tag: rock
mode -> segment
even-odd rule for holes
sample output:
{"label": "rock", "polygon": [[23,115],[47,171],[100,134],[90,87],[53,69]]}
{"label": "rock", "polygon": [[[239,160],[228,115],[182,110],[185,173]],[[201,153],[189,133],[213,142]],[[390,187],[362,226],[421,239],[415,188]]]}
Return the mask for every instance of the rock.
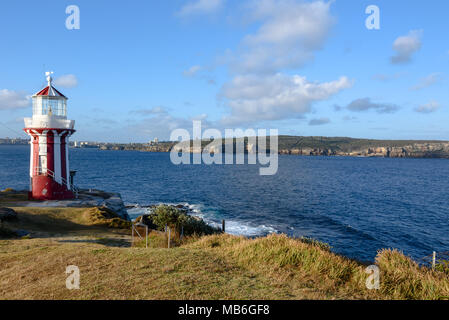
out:
{"label": "rock", "polygon": [[7,208],[0,208],[0,221],[11,221],[17,219],[17,214],[13,209]]}
{"label": "rock", "polygon": [[123,201],[120,194],[116,193],[112,194],[110,194],[111,196],[102,203],[103,206],[113,211],[119,215],[122,219],[129,221],[131,221]]}
{"label": "rock", "polygon": [[29,232],[25,230],[16,230],[15,232],[18,237],[25,237],[30,235],[30,232]]}
{"label": "rock", "polygon": [[77,207],[75,208],[84,207],[104,207],[115,212],[124,220],[131,221],[127,212],[126,207],[119,193],[113,193],[105,192],[97,190],[82,190],[78,199],[55,201],[45,201],[37,203],[35,202],[29,204],[28,206],[46,207]]}

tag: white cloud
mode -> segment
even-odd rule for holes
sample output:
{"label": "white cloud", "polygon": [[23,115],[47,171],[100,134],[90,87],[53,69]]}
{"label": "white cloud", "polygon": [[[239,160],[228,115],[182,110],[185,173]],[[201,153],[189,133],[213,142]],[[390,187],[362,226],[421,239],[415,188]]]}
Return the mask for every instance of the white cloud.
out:
{"label": "white cloud", "polygon": [[190,2],[182,7],[179,11],[178,14],[180,16],[185,16],[201,14],[210,14],[216,12],[222,8],[224,3],[224,0],[195,0],[197,1]]}
{"label": "white cloud", "polygon": [[261,25],[256,33],[248,35],[243,39],[240,50],[237,56],[233,58],[233,67],[237,73],[250,72],[275,72],[285,68],[295,68],[314,58],[314,52],[322,48],[334,23],[334,19],[329,12],[332,1],[297,2],[289,0],[258,0],[250,2],[248,14]]}
{"label": "white cloud", "polygon": [[202,128],[209,128],[210,124],[205,113],[191,118],[175,116],[167,112],[161,112],[163,113],[148,114],[148,116],[135,122],[130,123],[126,130],[127,131],[135,133],[140,137],[145,137],[145,139],[152,139],[157,137],[161,140],[169,140],[171,133],[176,129],[186,129],[192,135],[193,120],[202,120]]}
{"label": "white cloud", "polygon": [[23,92],[19,92],[11,90],[5,89],[1,89],[0,92],[0,110],[16,109],[25,108],[29,106],[30,104],[30,98],[27,94]]}
{"label": "white cloud", "polygon": [[421,105],[415,109],[416,112],[423,113],[432,113],[436,111],[441,107],[439,103],[436,101],[430,101],[429,103],[422,105]]}
{"label": "white cloud", "polygon": [[67,88],[73,88],[77,86],[78,85],[78,81],[76,76],[72,74],[66,74],[68,75],[63,75],[55,79],[54,82],[55,86],[57,86]]}
{"label": "white cloud", "polygon": [[241,75],[234,77],[232,81],[223,87],[221,94],[227,101],[231,111],[230,115],[225,116],[221,121],[225,124],[234,124],[254,122],[269,120],[278,120],[290,118],[299,118],[311,111],[311,107],[314,102],[325,100],[345,89],[350,88],[353,83],[346,77],[342,77],[338,80],[324,83],[310,82],[304,77],[297,75],[292,76],[278,73],[274,75]]}
{"label": "white cloud", "polygon": [[422,48],[422,41],[421,41],[423,30],[411,30],[408,35],[399,37],[394,41],[393,46],[393,50],[396,51],[395,56],[391,57],[391,63],[396,64],[407,63],[411,61],[412,55]]}
{"label": "white cloud", "polygon": [[423,89],[424,89],[433,85],[440,81],[442,78],[442,74],[440,73],[433,73],[421,79],[418,84],[417,84],[412,87],[411,86],[411,90],[416,91]]}
{"label": "white cloud", "polygon": [[201,66],[196,65],[194,66],[193,66],[187,70],[186,69],[183,73],[184,76],[188,77],[192,77],[196,75],[201,69]]}

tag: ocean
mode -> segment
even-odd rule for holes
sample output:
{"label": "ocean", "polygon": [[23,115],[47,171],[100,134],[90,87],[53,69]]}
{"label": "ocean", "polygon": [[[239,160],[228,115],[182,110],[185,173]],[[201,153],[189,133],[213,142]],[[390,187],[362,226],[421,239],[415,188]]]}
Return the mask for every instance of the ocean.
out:
{"label": "ocean", "polygon": [[[434,251],[449,251],[449,160],[429,159],[409,159],[279,156],[279,172],[273,176],[260,176],[258,165],[172,165],[169,153],[148,153],[129,151],[102,151],[95,149],[70,149],[70,168],[77,171],[74,184],[82,188],[93,188],[121,193],[125,203],[137,206],[129,212],[134,216],[146,210],[140,207],[159,203],[182,204],[190,206],[196,214],[211,224],[218,224],[225,218],[228,233],[249,236],[260,236],[275,232],[297,237],[310,237],[330,244],[333,251],[349,257],[365,261],[373,261],[378,250],[384,248],[395,248],[416,259],[429,255]],[[29,146],[0,146],[0,188],[27,189],[29,184]]]}

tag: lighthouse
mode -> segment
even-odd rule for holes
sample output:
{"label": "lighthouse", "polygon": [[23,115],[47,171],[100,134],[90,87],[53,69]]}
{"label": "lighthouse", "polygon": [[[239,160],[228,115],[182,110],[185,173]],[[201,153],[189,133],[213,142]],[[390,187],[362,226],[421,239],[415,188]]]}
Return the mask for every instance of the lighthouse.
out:
{"label": "lighthouse", "polygon": [[30,190],[29,195],[31,199],[38,200],[58,200],[71,199],[75,198],[75,188],[71,185],[70,178],[68,148],[68,139],[75,132],[74,127],[75,121],[67,119],[67,98],[52,85],[52,76],[53,72],[46,72],[47,86],[37,93],[32,96],[33,113],[32,118],[24,118],[25,126],[24,131],[31,137],[30,168]]}

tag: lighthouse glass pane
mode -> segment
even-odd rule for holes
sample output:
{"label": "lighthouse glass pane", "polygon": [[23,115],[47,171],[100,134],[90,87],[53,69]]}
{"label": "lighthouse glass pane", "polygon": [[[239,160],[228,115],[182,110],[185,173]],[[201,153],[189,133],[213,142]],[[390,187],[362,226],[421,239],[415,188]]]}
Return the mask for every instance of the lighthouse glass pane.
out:
{"label": "lighthouse glass pane", "polygon": [[52,112],[53,115],[58,116],[66,116],[66,106],[65,108],[66,103],[65,100],[61,99],[51,99],[53,100],[49,100]]}
{"label": "lighthouse glass pane", "polygon": [[52,115],[66,117],[67,115],[67,104],[65,99],[52,99],[40,97],[35,97],[37,98],[33,98],[33,115],[48,115],[50,111]]}
{"label": "lighthouse glass pane", "polygon": [[42,102],[42,98],[38,97],[34,98],[33,99],[33,115],[43,115]]}

